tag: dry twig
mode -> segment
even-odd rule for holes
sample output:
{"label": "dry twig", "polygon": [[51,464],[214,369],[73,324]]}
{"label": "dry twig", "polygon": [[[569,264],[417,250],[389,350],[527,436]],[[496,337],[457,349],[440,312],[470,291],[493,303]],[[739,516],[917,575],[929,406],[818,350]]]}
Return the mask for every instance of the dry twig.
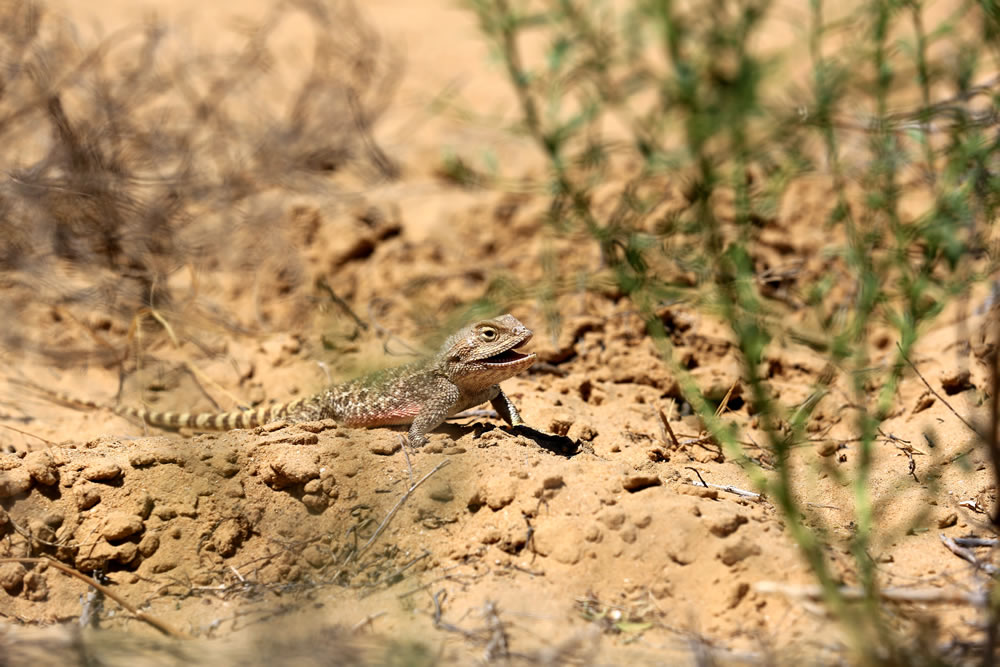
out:
{"label": "dry twig", "polygon": [[[690,466],[686,466],[685,469],[692,470],[697,476],[703,487],[708,488],[713,488],[755,500],[760,500],[763,496],[758,493],[738,488],[731,485],[719,485],[705,482],[698,470]],[[698,486],[693,484],[693,486]]]}
{"label": "dry twig", "polygon": [[959,545],[951,538],[941,533],[939,537],[944,546],[957,556],[973,565],[978,569],[991,575],[997,573],[998,568],[991,564],[981,562],[970,550]]}
{"label": "dry twig", "polygon": [[57,444],[41,437],[26,431],[4,424],[0,424],[0,427],[2,427],[18,433],[22,435],[38,439],[42,442],[51,447],[55,447]]}
{"label": "dry twig", "polygon": [[[982,608],[988,604],[988,596],[981,592],[969,593],[957,590],[927,589],[885,588],[877,591],[877,595],[884,600],[899,602],[939,603],[948,604],[964,604]],[[825,592],[821,586],[798,586],[777,582],[763,581],[755,583],[753,587],[756,592],[767,594],[777,594],[792,598],[815,600],[822,600]],[[848,601],[858,601],[866,599],[867,593],[859,587],[842,587],[836,590],[842,598]]]}
{"label": "dry twig", "polygon": [[348,563],[362,556],[378,538],[401,507],[417,488],[438,471],[450,463],[447,459],[441,462],[419,480],[411,485],[381,523],[368,541],[358,550],[352,553],[346,562]]}
{"label": "dry twig", "polygon": [[897,344],[903,359],[907,363],[929,391],[949,409],[968,429],[978,436],[983,437],[981,433],[968,421],[946,400],[935,390],[917,368],[915,364],[904,354],[902,354],[902,348]]}
{"label": "dry twig", "polygon": [[187,634],[174,628],[161,619],[141,611],[109,588],[95,581],[86,575],[52,558],[27,558],[5,557],[0,558],[0,562],[6,562],[41,565],[46,564],[69,576],[79,579],[118,604],[132,614],[138,619],[152,626],[167,635],[179,639],[190,639]]}

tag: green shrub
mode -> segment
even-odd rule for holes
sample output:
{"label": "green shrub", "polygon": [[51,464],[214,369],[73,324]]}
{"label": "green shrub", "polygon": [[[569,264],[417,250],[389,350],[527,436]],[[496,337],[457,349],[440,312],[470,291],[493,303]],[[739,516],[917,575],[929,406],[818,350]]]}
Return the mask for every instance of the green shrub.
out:
{"label": "green shrub", "polygon": [[[550,224],[558,235],[581,235],[599,246],[606,277],[635,304],[706,428],[783,512],[788,526],[825,592],[825,601],[850,632],[861,658],[871,661],[897,660],[878,601],[876,576],[868,552],[874,527],[869,484],[872,449],[892,405],[915,342],[940,311],[997,268],[988,238],[1000,192],[994,157],[998,140],[991,105],[998,96],[998,78],[980,82],[995,69],[1000,36],[1000,9],[991,2],[961,2],[948,15],[917,0],[860,2],[849,8],[820,0],[782,5],[761,0],[718,0],[702,3],[644,0],[630,2],[468,0],[517,94],[520,117],[515,130],[529,137],[546,158]],[[844,600],[827,560],[821,521],[799,502],[788,459],[792,448],[805,441],[812,411],[837,376],[847,378],[859,458],[850,480],[855,500],[852,551],[864,595],[863,614]],[[661,316],[665,304],[677,300],[723,318],[730,326],[740,354],[749,402],[766,436],[773,472],[745,454],[734,425],[723,420],[673,354]],[[810,313],[790,324],[788,299],[774,293],[763,252],[763,231],[779,226],[778,205],[798,180],[818,175],[832,195],[819,224],[829,239],[817,260],[825,269],[812,284],[796,284],[792,310]],[[829,362],[810,399],[793,406],[781,400],[767,380],[764,362],[769,348],[788,344],[809,346]],[[874,336],[889,329],[896,345],[891,364],[873,364]],[[570,268],[549,259],[550,285],[565,284]],[[621,184],[610,198],[598,187],[609,182]],[[790,30],[799,32],[785,44],[770,44]],[[926,202],[916,213],[903,200]],[[547,313],[558,294],[547,294]],[[669,196],[672,185],[683,197]]]}

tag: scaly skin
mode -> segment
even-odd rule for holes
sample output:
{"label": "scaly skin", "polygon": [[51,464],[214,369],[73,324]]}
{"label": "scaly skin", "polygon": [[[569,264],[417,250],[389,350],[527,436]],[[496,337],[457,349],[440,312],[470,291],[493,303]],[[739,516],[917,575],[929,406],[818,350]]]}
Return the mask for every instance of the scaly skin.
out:
{"label": "scaly skin", "polygon": [[453,334],[432,358],[384,370],[338,385],[334,385],[315,395],[289,402],[251,410],[200,414],[149,411],[143,408],[121,406],[113,408],[118,415],[140,419],[154,427],[185,428],[203,431],[253,427],[280,419],[297,422],[330,418],[343,425],[357,427],[411,424],[408,435],[411,446],[421,446],[427,443],[426,434],[453,415],[488,401],[508,424],[515,426],[523,423],[515,407],[499,387],[499,382],[518,375],[534,363],[536,356],[515,351],[531,339],[533,333],[510,314],[474,323]]}

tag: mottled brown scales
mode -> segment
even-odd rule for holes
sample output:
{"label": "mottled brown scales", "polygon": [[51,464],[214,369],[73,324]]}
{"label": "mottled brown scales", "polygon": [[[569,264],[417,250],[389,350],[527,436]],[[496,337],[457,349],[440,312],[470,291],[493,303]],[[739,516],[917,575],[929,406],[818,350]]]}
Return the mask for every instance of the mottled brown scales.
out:
{"label": "mottled brown scales", "polygon": [[428,359],[384,370],[338,385],[334,385],[315,395],[289,402],[251,410],[200,414],[149,411],[143,408],[115,407],[115,413],[136,418],[156,427],[220,430],[252,427],[280,419],[296,422],[331,418],[345,426],[360,427],[411,424],[408,436],[413,447],[427,443],[426,434],[452,415],[488,401],[508,424],[517,425],[523,423],[517,410],[500,388],[499,383],[524,371],[534,363],[535,355],[515,351],[531,339],[533,333],[514,317],[508,314],[482,321],[466,327],[449,337],[437,354]]}

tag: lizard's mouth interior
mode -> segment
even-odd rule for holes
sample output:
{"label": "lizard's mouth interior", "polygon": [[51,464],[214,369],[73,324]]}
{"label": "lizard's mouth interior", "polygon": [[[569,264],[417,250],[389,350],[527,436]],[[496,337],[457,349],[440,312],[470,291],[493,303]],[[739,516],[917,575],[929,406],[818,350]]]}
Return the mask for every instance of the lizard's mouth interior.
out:
{"label": "lizard's mouth interior", "polygon": [[508,364],[524,360],[536,356],[532,353],[522,353],[512,349],[507,350],[483,359],[481,361],[486,363],[497,364]]}

